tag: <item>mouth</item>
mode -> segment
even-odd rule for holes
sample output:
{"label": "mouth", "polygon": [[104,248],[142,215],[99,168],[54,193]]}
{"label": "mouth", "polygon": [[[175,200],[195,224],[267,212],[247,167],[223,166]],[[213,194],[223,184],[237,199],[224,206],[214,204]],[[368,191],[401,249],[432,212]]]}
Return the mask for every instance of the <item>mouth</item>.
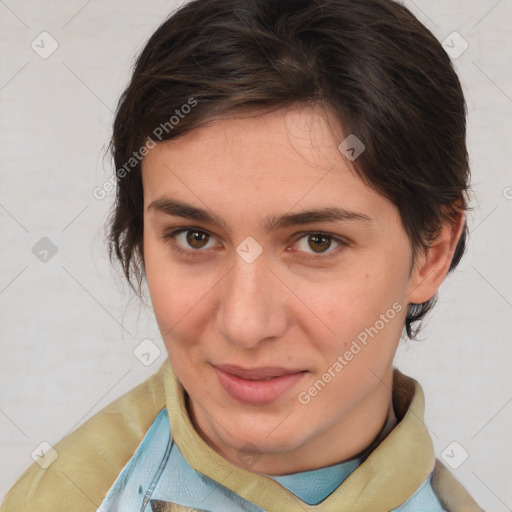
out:
{"label": "mouth", "polygon": [[298,383],[305,376],[306,370],[290,369],[279,367],[262,367],[250,369],[232,365],[220,365],[218,366],[213,366],[215,372],[222,387],[231,398],[239,402],[256,405],[266,404],[275,401]]}

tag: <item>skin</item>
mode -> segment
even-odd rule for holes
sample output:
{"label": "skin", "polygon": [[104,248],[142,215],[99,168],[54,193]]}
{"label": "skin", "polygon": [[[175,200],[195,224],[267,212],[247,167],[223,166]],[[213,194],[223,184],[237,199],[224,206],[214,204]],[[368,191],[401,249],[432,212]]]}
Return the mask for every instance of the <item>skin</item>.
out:
{"label": "skin", "polygon": [[[337,147],[345,137],[337,133],[328,114],[312,107],[298,106],[263,114],[213,121],[175,140],[158,143],[142,161],[144,199],[144,255],[147,281],[156,319],[175,372],[189,395],[187,406],[195,428],[212,448],[232,463],[255,472],[277,475],[319,468],[353,458],[369,446],[383,428],[391,404],[392,363],[405,320],[407,304],[424,302],[432,297],[445,277],[463,225],[463,215],[453,224],[446,224],[428,251],[418,257],[411,273],[412,251],[395,205],[362,182]],[[258,405],[242,403],[231,398],[220,384],[212,365],[233,364],[246,368],[277,366],[305,371],[300,381],[275,401]],[[300,392],[307,391],[350,348],[351,342],[397,303],[404,307],[306,405],[297,400]],[[266,232],[262,224],[267,217],[334,205],[369,216],[372,222],[356,220],[311,222]],[[161,198],[171,198],[205,209],[223,220],[225,225],[170,215],[149,206]],[[235,249],[250,235],[263,250],[251,264],[241,258]],[[199,229],[199,243],[187,232],[167,239],[163,236],[175,228]],[[320,231],[334,237],[320,242],[314,237]]]}

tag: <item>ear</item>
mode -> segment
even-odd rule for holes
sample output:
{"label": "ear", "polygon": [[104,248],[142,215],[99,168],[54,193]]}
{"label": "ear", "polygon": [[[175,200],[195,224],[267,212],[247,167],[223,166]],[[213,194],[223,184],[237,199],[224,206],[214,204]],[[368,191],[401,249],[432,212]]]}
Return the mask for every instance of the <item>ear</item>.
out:
{"label": "ear", "polygon": [[463,230],[465,221],[464,211],[457,209],[455,214],[449,220],[445,220],[437,237],[431,243],[428,249],[417,257],[411,276],[408,297],[409,303],[418,304],[425,302],[431,299],[440,287],[448,272],[458,242]]}

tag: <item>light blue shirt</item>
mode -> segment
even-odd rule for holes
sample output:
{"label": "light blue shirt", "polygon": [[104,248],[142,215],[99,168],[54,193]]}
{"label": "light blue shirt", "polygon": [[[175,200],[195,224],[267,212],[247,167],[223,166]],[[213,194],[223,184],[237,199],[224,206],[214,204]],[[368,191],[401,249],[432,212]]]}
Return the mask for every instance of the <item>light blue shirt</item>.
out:
{"label": "light blue shirt", "polygon": [[278,482],[285,487],[303,501],[311,505],[316,505],[325,499],[336,490],[351,473],[364,461],[362,457],[323,468],[281,476],[265,475]]}

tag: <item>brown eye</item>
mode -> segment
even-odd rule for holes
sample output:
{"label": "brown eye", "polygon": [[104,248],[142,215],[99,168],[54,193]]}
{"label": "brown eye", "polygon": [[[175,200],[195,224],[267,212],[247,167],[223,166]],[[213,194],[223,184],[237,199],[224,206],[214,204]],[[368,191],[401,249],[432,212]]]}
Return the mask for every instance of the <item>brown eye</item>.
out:
{"label": "brown eye", "polygon": [[308,235],[308,245],[314,252],[321,253],[330,248],[332,240],[330,236],[320,234]]}
{"label": "brown eye", "polygon": [[350,245],[349,243],[337,236],[321,232],[312,232],[304,234],[295,242],[295,250],[298,252],[303,254],[305,259],[324,259],[337,254],[344,248]]}
{"label": "brown eye", "polygon": [[195,230],[188,230],[186,233],[186,241],[190,247],[196,249],[200,249],[204,247],[208,242],[210,238],[210,235],[204,232]]}
{"label": "brown eye", "polygon": [[202,255],[212,248],[216,246],[215,239],[209,233],[199,229],[191,228],[179,228],[166,233],[162,237],[169,242],[172,249],[176,252],[190,256]]}

